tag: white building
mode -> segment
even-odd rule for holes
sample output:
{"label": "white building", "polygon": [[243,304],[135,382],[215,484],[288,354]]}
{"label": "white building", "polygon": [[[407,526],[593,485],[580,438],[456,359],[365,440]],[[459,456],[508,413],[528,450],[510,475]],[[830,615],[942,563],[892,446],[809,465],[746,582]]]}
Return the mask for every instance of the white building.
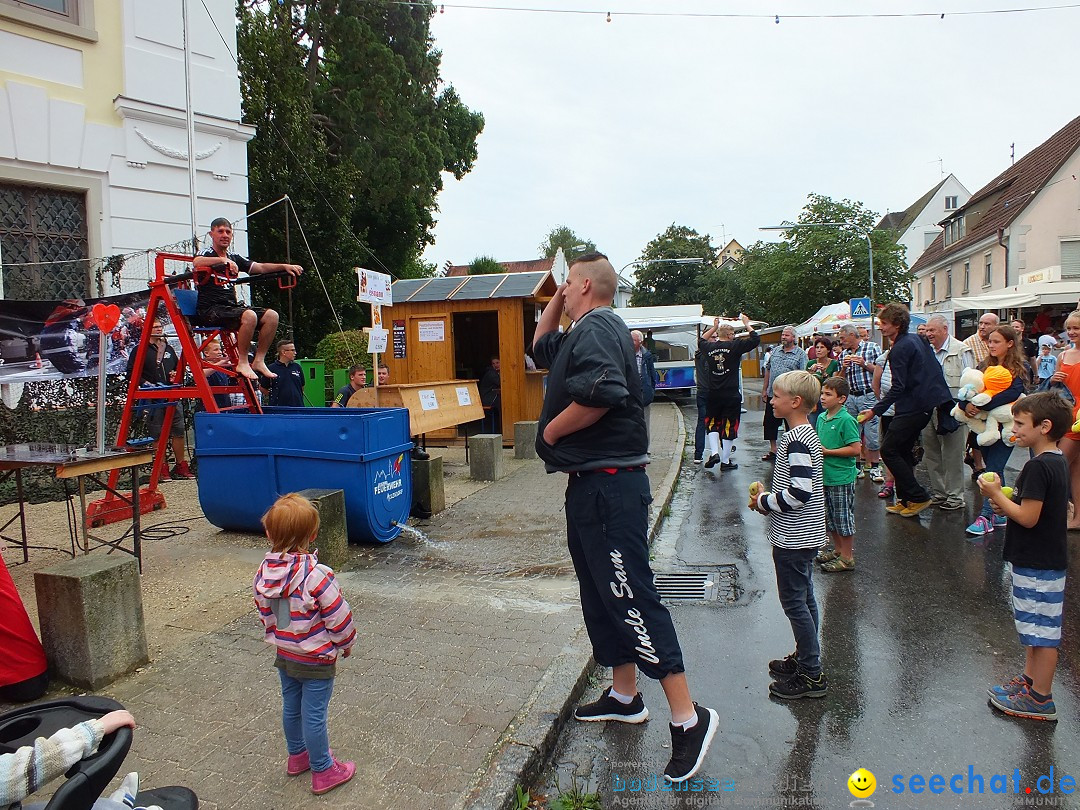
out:
{"label": "white building", "polygon": [[950,174],[905,210],[886,214],[878,225],[877,229],[898,231],[897,242],[905,248],[906,266],[910,269],[941,232],[940,222],[953,212],[967,203],[971,194],[955,176]]}
{"label": "white building", "polygon": [[[0,295],[17,300],[99,296],[96,259],[180,243],[191,238],[182,12],[179,0],[0,0]],[[236,62],[235,3],[231,0],[191,1],[192,106],[195,111],[195,163],[197,171],[197,234],[204,235],[214,217],[242,218],[247,210],[247,144],[255,130],[241,123],[241,96]],[[121,276],[123,291],[144,289],[149,275],[145,255],[129,259]],[[246,252],[245,222],[237,227],[237,249]],[[104,293],[113,293],[106,274]]]}

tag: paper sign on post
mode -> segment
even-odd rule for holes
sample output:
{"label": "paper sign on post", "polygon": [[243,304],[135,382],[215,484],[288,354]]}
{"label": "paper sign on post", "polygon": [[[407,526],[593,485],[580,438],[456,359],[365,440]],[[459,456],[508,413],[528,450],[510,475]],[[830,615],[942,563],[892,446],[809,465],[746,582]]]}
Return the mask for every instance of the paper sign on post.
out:
{"label": "paper sign on post", "polygon": [[418,395],[422,409],[426,411],[431,410],[437,410],[439,406],[437,400],[436,395],[434,390],[428,389],[430,390],[421,390]]}
{"label": "paper sign on post", "polygon": [[392,305],[391,278],[388,274],[380,273],[361,268],[355,268],[358,275],[359,291],[357,301],[366,303],[384,305]]}
{"label": "paper sign on post", "polygon": [[371,328],[367,330],[368,338],[368,351],[372,354],[380,354],[386,352],[388,343],[388,330],[380,328]]}
{"label": "paper sign on post", "polygon": [[371,315],[372,321],[371,326],[374,328],[382,328],[383,324],[382,319],[382,305],[373,304],[371,307]]}
{"label": "paper sign on post", "polygon": [[471,404],[471,397],[467,387],[456,387],[457,398],[459,406],[467,406]]}

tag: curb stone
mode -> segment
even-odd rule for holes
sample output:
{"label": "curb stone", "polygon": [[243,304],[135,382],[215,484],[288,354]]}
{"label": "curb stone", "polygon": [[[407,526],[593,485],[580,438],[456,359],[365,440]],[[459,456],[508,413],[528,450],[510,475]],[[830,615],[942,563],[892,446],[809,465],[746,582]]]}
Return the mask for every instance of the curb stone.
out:
{"label": "curb stone", "polygon": [[[467,796],[453,810],[515,810],[515,786],[533,784],[552,756],[557,741],[575,706],[584,692],[590,676],[596,668],[584,624],[548,667],[526,705],[497,742],[483,772],[478,774]],[[661,485],[660,495],[651,507],[649,533],[650,545],[658,533],[666,509],[672,500],[675,482],[681,470],[686,439],[685,421],[677,404],[671,403],[677,422],[677,432],[671,465]]]}

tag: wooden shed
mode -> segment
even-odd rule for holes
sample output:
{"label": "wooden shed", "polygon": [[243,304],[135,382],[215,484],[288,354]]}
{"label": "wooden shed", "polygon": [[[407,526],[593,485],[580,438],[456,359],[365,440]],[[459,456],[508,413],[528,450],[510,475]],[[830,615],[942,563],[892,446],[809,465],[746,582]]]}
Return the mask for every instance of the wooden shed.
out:
{"label": "wooden shed", "polygon": [[[390,371],[391,383],[415,384],[461,379],[479,380],[496,356],[501,362],[501,394],[496,405],[504,441],[513,442],[514,422],[538,419],[543,401],[546,371],[526,371],[525,350],[530,348],[540,312],[558,287],[550,271],[399,280],[392,286],[393,306],[383,310],[384,325],[391,330],[391,345],[382,357]],[[464,434],[464,427],[428,433],[430,441],[450,440]]]}

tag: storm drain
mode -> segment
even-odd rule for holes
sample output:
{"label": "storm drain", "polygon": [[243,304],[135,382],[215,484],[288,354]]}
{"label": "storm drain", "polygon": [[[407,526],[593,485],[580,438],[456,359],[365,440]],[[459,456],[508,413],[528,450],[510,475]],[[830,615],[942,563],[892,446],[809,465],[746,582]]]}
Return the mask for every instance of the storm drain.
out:
{"label": "storm drain", "polygon": [[732,565],[717,565],[686,570],[654,573],[654,583],[662,600],[686,602],[691,601],[702,602],[735,601],[736,567]]}

